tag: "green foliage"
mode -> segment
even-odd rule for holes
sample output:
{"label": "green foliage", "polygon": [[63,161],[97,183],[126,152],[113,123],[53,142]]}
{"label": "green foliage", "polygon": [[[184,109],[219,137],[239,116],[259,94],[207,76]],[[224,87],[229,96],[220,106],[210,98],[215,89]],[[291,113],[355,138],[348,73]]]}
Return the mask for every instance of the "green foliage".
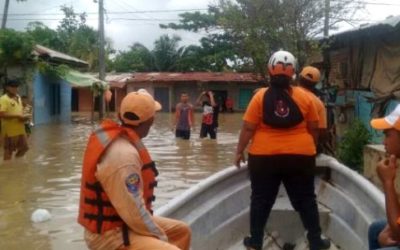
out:
{"label": "green foliage", "polygon": [[113,62],[113,69],[118,72],[130,72],[134,71],[143,72],[149,72],[154,69],[153,64],[152,55],[150,51],[143,45],[139,43],[134,43],[136,44],[132,45],[128,51],[120,51],[116,56]]}
{"label": "green foliage", "polygon": [[225,34],[217,35],[211,38],[201,38],[201,46],[193,45],[185,47],[179,47],[180,38],[176,36],[170,37],[167,35],[162,36],[154,42],[154,49],[151,51],[141,44],[136,43],[127,51],[120,51],[113,60],[113,69],[118,72],[128,72],[137,71],[141,72],[158,71],[170,72],[201,71],[213,71],[218,72],[230,69],[227,60],[235,63],[235,56],[232,52],[231,48],[234,44],[225,42]]}
{"label": "green foliage", "polygon": [[173,36],[171,39],[168,35],[164,35],[157,39],[154,43],[154,48],[152,53],[154,60],[154,65],[157,71],[162,71],[167,72],[176,71],[178,62],[181,57],[184,48],[182,47],[179,48],[178,45],[181,40],[181,38],[177,36]]}
{"label": "green foliage", "polygon": [[[233,69],[238,71],[250,69],[261,74],[265,74],[266,63],[270,54],[274,51],[284,49],[292,52],[299,60],[300,66],[305,63],[306,57],[315,47],[310,41],[317,35],[322,33],[325,8],[325,0],[219,0],[215,6],[210,6],[207,13],[184,13],[180,15],[180,22],[160,25],[161,28],[181,29],[195,32],[202,31],[208,32],[207,39],[211,41],[222,38],[218,43],[212,44],[214,48],[202,51],[205,58],[214,55],[225,55],[227,60],[234,61]],[[331,29],[338,21],[348,21],[355,11],[363,6],[362,1],[342,0],[340,1],[331,1],[330,13]],[[219,57],[215,60],[220,63]]]}
{"label": "green foliage", "polygon": [[47,26],[40,22],[32,22],[30,23],[29,23],[26,29],[28,34],[29,34],[36,43],[47,47],[55,49],[60,50],[63,46],[64,45],[60,38],[58,33],[54,30],[47,27]]}
{"label": "green foliage", "polygon": [[342,140],[339,144],[338,149],[338,159],[351,168],[357,171],[362,171],[363,165],[363,149],[366,144],[368,144],[372,136],[371,134],[364,124],[360,120],[356,120],[352,122],[349,128],[345,133]]}
{"label": "green foliage", "polygon": [[[195,32],[201,31],[210,32],[208,35],[200,40],[201,46],[197,46],[193,45],[186,48],[178,65],[178,71],[215,71],[215,72],[227,70],[240,70],[237,62],[239,61],[244,62],[241,59],[237,60],[238,49],[235,37],[234,37],[228,32],[223,32],[220,30],[221,26],[217,23],[220,14],[219,9],[214,7],[209,7],[209,11],[205,13],[196,12],[192,13],[191,12],[180,14],[181,19],[180,23],[161,24],[160,28],[168,28],[177,30],[182,29]],[[233,63],[234,67],[232,69],[228,64],[228,62]]]}
{"label": "green foliage", "polygon": [[32,38],[27,34],[23,32],[19,32],[11,29],[2,29],[0,32],[0,67],[4,70],[5,67],[12,65],[18,64],[22,65],[26,65],[29,60],[31,59],[33,46],[34,44]]}
{"label": "green foliage", "polygon": [[63,77],[70,69],[68,66],[62,64],[60,65],[54,65],[47,62],[42,61],[38,61],[40,62],[37,62],[37,66],[40,73],[47,76],[47,77],[52,78],[59,79]]}
{"label": "green foliage", "polygon": [[[72,7],[64,6],[60,7],[64,14],[64,17],[55,31],[49,28],[42,23],[36,22],[29,23],[27,29],[27,33],[32,36],[33,39],[36,43],[76,57],[88,62],[90,70],[95,71],[98,69],[99,53],[98,55],[99,45],[99,35],[97,31],[86,24],[86,13],[79,14],[75,13]],[[111,47],[111,42],[106,39],[106,57],[113,53],[113,49]]]}
{"label": "green foliage", "polygon": [[95,82],[91,87],[91,90],[94,96],[99,96],[103,95],[104,91],[108,90],[107,89],[104,85],[99,82]]}
{"label": "green foliage", "polygon": [[181,29],[191,31],[197,32],[203,29],[207,31],[211,29],[214,29],[217,24],[218,15],[219,13],[218,8],[210,7],[210,8],[208,13],[192,12],[183,13],[179,15],[181,18],[180,23],[176,24],[177,23],[170,23],[166,25],[164,24],[160,24],[160,27],[165,29],[168,28],[179,30]]}

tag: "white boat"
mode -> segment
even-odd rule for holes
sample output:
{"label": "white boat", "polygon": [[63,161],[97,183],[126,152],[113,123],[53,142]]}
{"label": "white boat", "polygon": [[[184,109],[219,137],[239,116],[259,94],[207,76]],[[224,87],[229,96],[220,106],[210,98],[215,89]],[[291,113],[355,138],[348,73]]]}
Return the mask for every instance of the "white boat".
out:
{"label": "white boat", "polygon": [[[246,166],[239,169],[232,166],[209,177],[186,191],[157,210],[156,214],[182,220],[189,224],[192,230],[192,250],[200,250],[245,249],[242,243],[243,238],[249,233],[250,184]],[[379,218],[384,218],[385,214],[384,205],[384,196],[374,185],[354,171],[341,164],[334,158],[323,155],[317,158],[318,172],[316,182],[316,188],[322,228],[325,237],[329,238],[333,244],[331,249],[357,250],[368,249],[367,233],[369,224]],[[284,244],[292,244],[296,250],[307,249],[307,245],[304,235],[304,230],[298,215],[292,208],[283,187],[281,189],[279,195],[269,218],[266,229],[266,238],[264,244],[264,249],[283,249]]]}

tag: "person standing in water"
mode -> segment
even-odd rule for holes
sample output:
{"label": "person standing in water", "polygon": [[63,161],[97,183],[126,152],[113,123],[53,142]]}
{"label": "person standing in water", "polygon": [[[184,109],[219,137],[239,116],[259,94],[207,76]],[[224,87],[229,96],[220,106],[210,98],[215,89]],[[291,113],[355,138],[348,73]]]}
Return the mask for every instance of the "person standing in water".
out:
{"label": "person standing in water", "polygon": [[23,96],[21,97],[23,108],[23,114],[26,119],[27,119],[24,124],[27,137],[29,137],[31,133],[31,129],[33,126],[32,117],[33,119],[33,110],[32,106],[28,103],[28,98],[27,96]]}
{"label": "person standing in water", "polygon": [[5,83],[5,94],[0,97],[0,108],[1,130],[1,136],[3,141],[4,147],[4,153],[3,160],[10,160],[12,157],[14,152],[16,152],[15,157],[21,157],[25,155],[29,148],[27,142],[27,141],[24,123],[29,119],[23,115],[23,108],[21,99],[18,94],[18,90],[19,82],[16,80],[10,80]]}
{"label": "person standing in water", "polygon": [[193,106],[189,101],[189,96],[186,92],[182,92],[180,98],[180,103],[176,104],[175,123],[175,132],[176,138],[181,138],[186,140],[190,140],[191,130],[194,126],[194,117]]}
{"label": "person standing in water", "polygon": [[264,231],[271,209],[275,202],[281,182],[284,185],[292,205],[299,214],[302,222],[307,232],[307,238],[311,250],[329,249],[330,245],[329,241],[321,238],[321,230],[314,186],[314,177],[316,146],[318,127],[318,115],[313,101],[309,94],[300,87],[292,86],[296,65],[296,59],[291,53],[284,51],[278,51],[272,55],[268,63],[268,70],[270,77],[270,87],[258,90],[251,100],[243,118],[243,124],[240,134],[236,152],[235,165],[240,169],[240,162],[245,160],[244,152],[250,141],[248,164],[251,185],[250,222],[250,236],[244,238],[243,244],[249,249],[261,250],[263,246]]}
{"label": "person standing in water", "polygon": [[200,133],[200,138],[204,138],[208,136],[209,135],[211,139],[216,139],[217,135],[218,123],[218,119],[219,109],[218,105],[215,100],[214,95],[212,91],[203,91],[199,96],[197,99],[196,103],[197,105],[202,107],[203,109],[202,121]]}

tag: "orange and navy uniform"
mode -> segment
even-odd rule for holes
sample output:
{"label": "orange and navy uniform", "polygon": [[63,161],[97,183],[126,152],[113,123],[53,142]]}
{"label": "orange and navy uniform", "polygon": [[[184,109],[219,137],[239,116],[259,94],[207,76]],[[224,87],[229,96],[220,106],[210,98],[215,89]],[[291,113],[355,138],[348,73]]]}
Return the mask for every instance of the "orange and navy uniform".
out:
{"label": "orange and navy uniform", "polygon": [[315,104],[309,94],[304,90],[302,88],[293,86],[289,89],[289,93],[298,106],[303,115],[304,119],[301,123],[293,127],[284,130],[271,127],[263,122],[263,99],[268,88],[261,88],[253,97],[244,115],[243,120],[246,122],[257,125],[256,130],[251,142],[248,152],[253,155],[273,155],[288,154],[312,156],[316,154],[316,147],[312,136],[309,132],[307,126],[307,122],[318,122],[319,118]]}
{"label": "orange and navy uniform", "polygon": [[318,96],[313,93],[309,90],[305,88],[303,88],[311,97],[314,103],[317,110],[318,115],[319,119],[318,126],[319,129],[326,129],[327,127],[327,116],[326,109],[324,104]]}

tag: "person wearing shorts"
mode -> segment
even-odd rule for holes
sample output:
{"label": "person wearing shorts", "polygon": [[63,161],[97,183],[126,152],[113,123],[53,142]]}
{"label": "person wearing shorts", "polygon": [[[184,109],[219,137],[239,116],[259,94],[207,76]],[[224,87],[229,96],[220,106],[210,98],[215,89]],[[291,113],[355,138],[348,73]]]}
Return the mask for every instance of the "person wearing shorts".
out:
{"label": "person wearing shorts", "polygon": [[176,138],[181,138],[186,140],[190,140],[191,130],[194,125],[194,121],[193,106],[189,101],[189,96],[186,92],[182,92],[184,93],[181,93],[180,101],[181,102],[176,105],[175,134]]}
{"label": "person wearing shorts", "polygon": [[1,130],[1,136],[3,141],[4,149],[4,154],[3,158],[5,161],[11,159],[14,153],[16,157],[22,157],[29,150],[26,137],[25,127],[24,124],[27,119],[23,114],[23,108],[21,99],[18,94],[18,90],[19,82],[15,80],[10,80],[5,83],[5,94],[0,97],[0,108]]}

